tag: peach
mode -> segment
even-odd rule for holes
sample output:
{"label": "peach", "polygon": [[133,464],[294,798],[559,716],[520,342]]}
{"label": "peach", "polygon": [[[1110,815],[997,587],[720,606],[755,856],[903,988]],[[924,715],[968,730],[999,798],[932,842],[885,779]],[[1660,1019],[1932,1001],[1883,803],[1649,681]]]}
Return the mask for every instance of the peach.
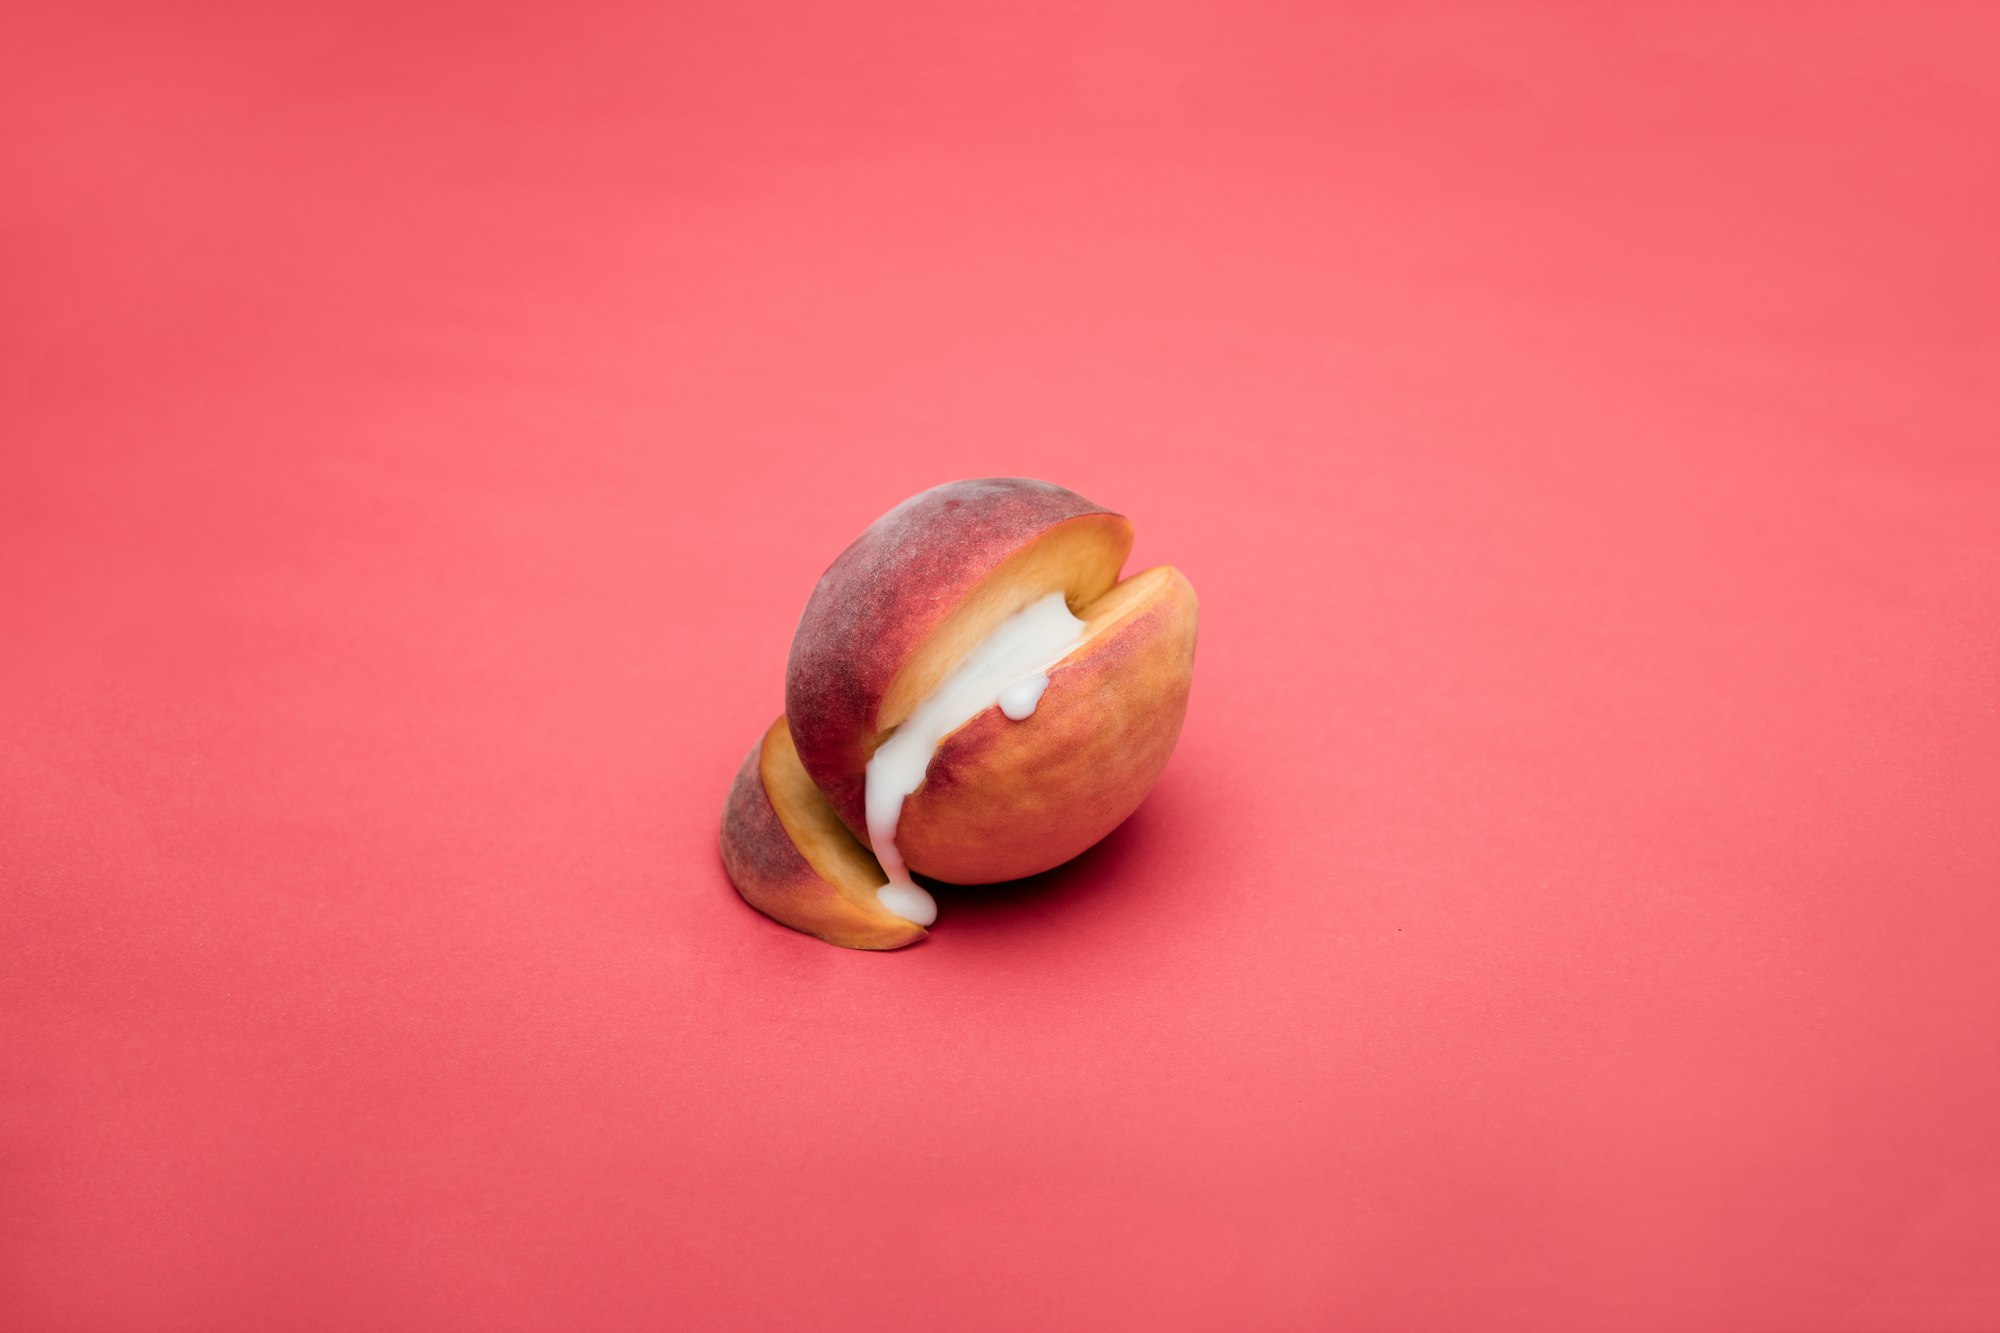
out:
{"label": "peach", "polygon": [[1085,624],[1084,638],[1054,669],[1034,715],[1017,723],[990,707],[941,741],[921,784],[904,805],[895,842],[912,871],[952,883],[985,883],[1035,873],[1067,860],[1108,834],[1141,803],[1173,750],[1185,713],[1196,637],[1197,605],[1192,587],[1177,571],[1165,566],[1117,581],[1133,535],[1128,520],[1060,487],[1022,478],[955,482],[913,496],[873,523],[824,573],[800,618],[787,673],[787,716],[802,767],[856,840],[867,843],[866,769],[877,747],[997,624],[1054,591]]}
{"label": "peach", "polygon": [[1194,589],[1178,571],[1162,566],[1132,577],[1085,610],[1086,639],[1049,674],[1049,683],[1032,718],[1016,723],[992,707],[944,739],[932,759],[923,784],[905,802],[894,838],[907,864],[932,878],[959,884],[989,883],[1033,874],[1063,863],[1098,841],[1135,811],[1164,769],[1180,733],[1189,691],[1197,612]]}
{"label": "peach", "polygon": [[927,930],[887,911],[875,893],[886,877],[872,855],[847,831],[801,766],[784,716],[776,720],[742,763],[727,799],[721,833],[722,857],[728,874],[746,903],[778,922],[843,947],[874,950],[895,949],[924,939]]}

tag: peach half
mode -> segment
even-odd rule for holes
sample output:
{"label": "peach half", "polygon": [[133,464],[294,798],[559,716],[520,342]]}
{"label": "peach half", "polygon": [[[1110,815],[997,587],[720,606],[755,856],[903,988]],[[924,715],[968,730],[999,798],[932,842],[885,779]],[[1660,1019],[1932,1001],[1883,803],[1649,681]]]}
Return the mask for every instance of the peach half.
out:
{"label": "peach half", "polygon": [[894,826],[895,847],[911,871],[954,884],[990,883],[1050,869],[1098,842],[1136,809],[1162,771],[1179,736],[1187,705],[1197,629],[1197,598],[1184,576],[1164,565],[1119,581],[1133,539],[1129,520],[1059,486],[1022,478],[954,482],[913,496],[876,521],[828,567],[805,608],[793,642],[786,683],[786,716],[804,772],[857,843],[870,845],[867,793],[869,762],[880,747],[1005,621],[1054,593],[1081,623],[1073,647],[1045,672],[1048,684],[1023,721],[988,706],[941,739]]}

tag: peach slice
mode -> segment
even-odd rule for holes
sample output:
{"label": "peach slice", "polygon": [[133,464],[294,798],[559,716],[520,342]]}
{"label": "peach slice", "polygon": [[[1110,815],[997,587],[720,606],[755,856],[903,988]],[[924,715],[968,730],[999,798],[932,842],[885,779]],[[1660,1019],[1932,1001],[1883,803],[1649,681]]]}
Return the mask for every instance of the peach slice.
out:
{"label": "peach slice", "polygon": [[1009,616],[1055,591],[1085,623],[1084,637],[1056,667],[1033,715],[1016,723],[990,707],[942,740],[918,789],[904,803],[895,843],[911,870],[953,883],[985,883],[1048,869],[1098,841],[1135,809],[1166,764],[1184,719],[1196,635],[1197,603],[1187,579],[1166,566],[1117,582],[1132,539],[1130,522],[1061,487],[1021,478],[956,482],[916,495],[877,520],[826,570],[801,617],[787,674],[787,714],[803,766],[847,828],[866,844],[866,771],[874,751],[968,653]]}
{"label": "peach slice", "polygon": [[1085,638],[1049,675],[1049,683],[1032,718],[1016,723],[992,707],[946,737],[932,759],[923,784],[904,803],[895,841],[908,865],[933,878],[961,884],[990,883],[1041,872],[1067,861],[1093,845],[1135,811],[1166,766],[1181,730],[1189,693],[1198,606],[1192,585],[1172,567],[1157,567],[1126,580],[1085,610]]}
{"label": "peach slice", "polygon": [[727,872],[746,903],[780,923],[843,947],[870,950],[896,949],[926,938],[926,929],[891,913],[878,900],[877,891],[886,878],[875,858],[847,831],[802,767],[784,716],[778,717],[741,765],[727,799],[721,833],[722,856]]}

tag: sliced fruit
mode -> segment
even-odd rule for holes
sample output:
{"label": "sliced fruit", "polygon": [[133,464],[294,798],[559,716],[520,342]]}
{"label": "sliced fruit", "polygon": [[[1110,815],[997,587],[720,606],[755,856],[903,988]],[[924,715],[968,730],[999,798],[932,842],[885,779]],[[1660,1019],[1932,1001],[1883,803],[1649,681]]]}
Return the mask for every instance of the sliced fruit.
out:
{"label": "sliced fruit", "polygon": [[848,831],[802,767],[786,719],[780,716],[746,757],[728,796],[721,832],[722,857],[729,876],[743,899],[758,911],[787,926],[844,947],[868,950],[896,949],[926,938],[927,930],[883,908],[875,892],[887,879],[872,854]]}
{"label": "sliced fruit", "polygon": [[1020,478],[949,483],[911,498],[876,521],[832,565],[817,585],[798,626],[787,671],[786,709],[803,765],[847,827],[865,840],[864,772],[876,746],[975,644],[1006,618],[1051,591],[1062,591],[1074,611],[1111,590],[1133,539],[1130,522],[1063,488]]}
{"label": "sliced fruit", "polygon": [[1189,582],[1172,567],[1160,567],[1132,577],[1086,609],[1086,637],[1054,671],[1033,715],[1019,723],[990,708],[943,739],[919,788],[905,800],[896,834],[897,846],[908,865],[936,879],[965,884],[996,882],[1048,870],[1092,846],[1138,807],[1164,768],[1178,739],[1187,706],[1196,636],[1197,600]]}

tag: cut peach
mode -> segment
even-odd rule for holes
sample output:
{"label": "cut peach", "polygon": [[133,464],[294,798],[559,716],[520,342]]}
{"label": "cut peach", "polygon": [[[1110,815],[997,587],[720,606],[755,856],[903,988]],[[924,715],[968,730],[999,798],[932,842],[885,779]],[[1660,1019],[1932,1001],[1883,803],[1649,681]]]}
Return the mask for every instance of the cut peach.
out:
{"label": "cut peach", "polygon": [[834,561],[815,588],[796,631],[787,672],[786,705],[802,763],[847,826],[865,839],[864,772],[876,746],[976,643],[1007,617],[1049,592],[1063,591],[1073,610],[1110,590],[1132,543],[1130,522],[1060,487],[1023,478],[957,482],[920,493],[881,516]]}
{"label": "cut peach", "polygon": [[886,910],[876,893],[886,878],[875,859],[842,824],[800,764],[785,717],[780,716],[740,767],[726,804],[721,834],[722,857],[728,874],[746,903],[778,922],[843,947],[871,950],[896,949],[926,938],[927,930]]}
{"label": "cut peach", "polygon": [[921,784],[903,805],[894,841],[911,870],[953,883],[986,883],[1048,869],[1100,840],[1137,807],[1167,762],[1185,715],[1196,635],[1197,600],[1185,577],[1166,566],[1117,582],[1133,536],[1128,521],[1060,487],[1019,478],[957,482],[922,493],[885,514],[836,560],[819,582],[798,626],[787,676],[787,713],[802,765],[848,830],[867,843],[866,777],[869,760],[886,738],[1000,622],[1055,591],[1085,623],[1083,638],[1048,674],[1049,683],[1030,717],[1015,722],[990,707],[942,739]]}
{"label": "cut peach", "polygon": [[1197,604],[1193,588],[1177,570],[1161,566],[1130,578],[1085,610],[1086,639],[1053,671],[1033,717],[1019,723],[990,708],[945,738],[931,761],[924,783],[904,804],[895,840],[907,864],[930,877],[960,884],[989,883],[1041,872],[1063,863],[1093,845],[1135,811],[1163,771],[1179,736],[1188,699],[1196,634]]}

